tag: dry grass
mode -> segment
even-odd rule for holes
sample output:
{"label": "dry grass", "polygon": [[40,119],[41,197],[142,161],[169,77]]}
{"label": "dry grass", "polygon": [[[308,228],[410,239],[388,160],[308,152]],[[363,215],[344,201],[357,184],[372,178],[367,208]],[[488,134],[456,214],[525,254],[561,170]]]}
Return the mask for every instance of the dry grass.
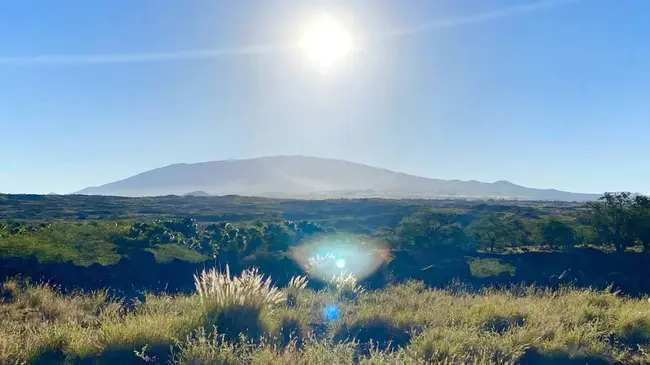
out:
{"label": "dry grass", "polygon": [[356,300],[360,294],[362,294],[365,290],[360,284],[359,286],[357,279],[353,274],[345,272],[341,273],[333,276],[330,281],[330,284],[334,286],[339,295],[340,299],[346,300],[344,299]]}
{"label": "dry grass", "polygon": [[305,276],[293,276],[290,280],[287,287],[289,289],[303,290],[307,288],[308,282],[308,278]]}
{"label": "dry grass", "polygon": [[[50,363],[85,361],[100,363],[138,363],[146,359],[152,363],[241,365],[248,364],[342,364],[380,365],[397,364],[541,364],[545,363],[650,364],[650,304],[647,300],[627,298],[605,291],[565,288],[555,291],[524,287],[475,293],[452,290],[429,290],[416,281],[388,287],[383,290],[360,293],[356,301],[342,300],[335,288],[316,292],[303,288],[274,289],[268,280],[251,271],[238,278],[222,273],[224,277],[207,279],[199,287],[202,294],[173,296],[147,294],[144,301],[131,310],[125,312],[123,303],[109,298],[106,292],[62,294],[48,285],[31,285],[10,281],[3,285],[4,298],[0,308],[0,364],[45,362]],[[257,293],[257,299],[222,298],[206,305],[216,279],[227,282],[226,277],[232,282],[253,286],[256,290],[220,289],[228,293]],[[300,300],[290,307],[282,298],[291,290],[300,290]],[[324,310],[334,306],[338,314],[329,320],[324,319]],[[237,337],[227,323],[243,326]],[[255,327],[253,332],[243,322]]]}
{"label": "dry grass", "polygon": [[286,293],[287,301],[287,305],[291,307],[297,307],[300,293],[306,289],[309,282],[306,276],[293,276],[290,280],[287,286]]}
{"label": "dry grass", "polygon": [[277,288],[271,285],[271,278],[260,274],[257,269],[251,269],[243,271],[239,277],[231,276],[229,267],[227,264],[225,271],[221,272],[215,269],[204,271],[199,275],[194,277],[196,290],[203,303],[210,305],[216,305],[222,307],[226,307],[236,305],[253,308],[259,310],[265,307],[272,308],[277,305],[286,300],[282,292]]}

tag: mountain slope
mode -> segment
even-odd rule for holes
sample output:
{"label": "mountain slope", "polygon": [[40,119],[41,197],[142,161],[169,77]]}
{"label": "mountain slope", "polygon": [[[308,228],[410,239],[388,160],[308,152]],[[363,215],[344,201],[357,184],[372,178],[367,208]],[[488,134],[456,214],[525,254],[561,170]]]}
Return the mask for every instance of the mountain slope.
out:
{"label": "mountain slope", "polygon": [[148,171],[119,181],[81,190],[77,194],[101,195],[136,196],[183,195],[189,192],[201,191],[214,195],[235,194],[239,195],[276,197],[319,198],[348,196],[387,197],[399,198],[408,197],[441,198],[451,197],[478,198],[510,198],[515,199],[581,201],[596,199],[598,195],[563,192],[551,189],[531,189],[503,181],[492,183],[469,181],[432,179],[405,174],[346,161],[302,156],[279,156],[240,160],[219,161],[189,164],[176,164]]}

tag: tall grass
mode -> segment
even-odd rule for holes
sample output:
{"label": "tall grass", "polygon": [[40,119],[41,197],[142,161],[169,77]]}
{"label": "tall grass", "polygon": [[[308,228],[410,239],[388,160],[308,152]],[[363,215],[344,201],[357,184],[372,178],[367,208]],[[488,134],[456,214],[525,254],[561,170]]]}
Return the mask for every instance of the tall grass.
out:
{"label": "tall grass", "polygon": [[333,276],[330,281],[330,284],[334,286],[339,295],[340,299],[357,299],[359,295],[363,293],[365,290],[362,286],[358,284],[358,280],[353,274],[345,272],[341,273]]}
{"label": "tall grass", "polygon": [[[286,288],[273,287],[271,279],[252,269],[234,277],[227,267],[224,272],[208,271],[196,276],[197,292],[191,295],[146,294],[143,301],[126,311],[124,301],[111,298],[106,292],[62,294],[51,286],[8,281],[2,285],[3,298],[0,309],[0,364],[29,363],[142,363],[145,359],[151,363],[244,365],[249,364],[350,364],[374,365],[403,364],[543,364],[547,363],[598,364],[649,364],[650,360],[650,305],[646,299],[627,298],[608,291],[566,288],[554,291],[530,287],[514,287],[507,289],[488,289],[478,292],[427,289],[421,282],[409,282],[375,291],[360,292],[355,300],[341,299],[335,286],[315,292],[298,283]],[[299,290],[300,300],[289,306],[284,297],[293,290]],[[338,317],[324,318],[323,308],[337,307]]]}
{"label": "tall grass", "polygon": [[230,270],[227,264],[224,273],[213,268],[194,277],[196,290],[202,302],[207,303],[215,304],[221,307],[226,307],[234,305],[244,306],[259,310],[265,307],[270,309],[286,300],[283,293],[276,287],[271,285],[271,278],[260,274],[257,269],[250,269],[243,271],[239,277],[231,276]]}
{"label": "tall grass", "polygon": [[287,286],[286,294],[287,298],[287,305],[291,307],[296,307],[299,298],[299,294],[306,289],[309,282],[306,276],[293,276],[290,280]]}

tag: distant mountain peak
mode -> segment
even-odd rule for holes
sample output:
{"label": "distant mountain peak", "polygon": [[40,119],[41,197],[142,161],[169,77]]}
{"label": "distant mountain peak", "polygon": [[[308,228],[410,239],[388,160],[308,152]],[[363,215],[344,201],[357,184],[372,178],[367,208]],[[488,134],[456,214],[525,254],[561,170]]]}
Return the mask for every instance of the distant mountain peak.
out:
{"label": "distant mountain peak", "polygon": [[185,196],[202,197],[211,196],[211,195],[204,191],[195,191],[188,193],[182,195]]}
{"label": "distant mountain peak", "polygon": [[184,195],[202,196],[211,195],[236,195],[299,198],[379,197],[388,198],[505,198],[509,199],[582,201],[596,199],[598,195],[573,193],[550,190],[526,188],[504,180],[488,183],[476,181],[446,180],[426,178],[342,160],[296,155],[282,155],[247,159],[212,161],[196,163],[179,163],[147,171],[122,180],[82,190],[78,194],[132,196]]}

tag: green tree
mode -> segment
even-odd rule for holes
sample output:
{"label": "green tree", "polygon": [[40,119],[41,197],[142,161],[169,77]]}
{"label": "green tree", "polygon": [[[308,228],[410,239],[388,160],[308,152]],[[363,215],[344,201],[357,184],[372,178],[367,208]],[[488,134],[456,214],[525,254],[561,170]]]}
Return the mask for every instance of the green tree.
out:
{"label": "green tree", "polygon": [[644,252],[650,252],[650,197],[639,195],[634,198],[632,206],[632,215],[634,235],[637,240],[641,242]]}
{"label": "green tree", "polygon": [[565,247],[563,248],[573,247],[576,243],[576,232],[573,227],[564,221],[551,217],[540,221],[539,225],[540,235],[543,242],[545,244],[552,250],[558,247]]}
{"label": "green tree", "polygon": [[529,244],[531,240],[530,239],[531,233],[525,221],[520,218],[516,217],[508,217],[503,219],[505,219],[505,223],[510,226],[510,230],[511,230],[509,238],[510,240],[510,245],[513,247]]}
{"label": "green tree", "polygon": [[617,252],[624,252],[626,248],[634,246],[635,242],[635,235],[633,221],[633,200],[630,193],[626,192],[618,193],[606,193],[596,202],[590,202],[586,204],[587,210],[587,220],[597,233],[597,237],[600,243],[613,245]]}
{"label": "green tree", "polygon": [[295,240],[295,236],[294,232],[290,231],[285,224],[271,223],[265,226],[263,232],[268,245],[269,251],[278,251],[282,252],[287,251],[290,246],[292,246]]}
{"label": "green tree", "polygon": [[511,220],[494,214],[488,214],[471,224],[468,228],[468,232],[480,243],[481,247],[486,248],[493,252],[497,249],[502,249],[513,244],[516,241],[519,234],[517,227]]}
{"label": "green tree", "polygon": [[393,238],[394,242],[397,246],[410,251],[416,251],[447,248],[452,248],[467,249],[469,241],[461,225],[458,220],[458,215],[451,213],[439,212],[432,210],[424,210],[413,214],[402,219],[397,227]]}

